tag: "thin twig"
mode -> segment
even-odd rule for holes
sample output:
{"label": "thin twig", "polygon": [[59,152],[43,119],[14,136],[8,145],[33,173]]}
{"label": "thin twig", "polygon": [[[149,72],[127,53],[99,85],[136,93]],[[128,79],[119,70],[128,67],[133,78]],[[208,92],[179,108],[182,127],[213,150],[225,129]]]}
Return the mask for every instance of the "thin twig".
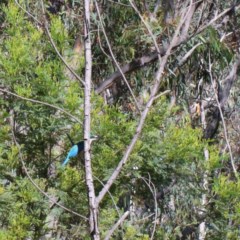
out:
{"label": "thin twig", "polygon": [[21,6],[17,0],[15,0],[15,2],[20,9],[26,13],[28,14],[26,15],[29,15],[34,21],[38,23],[39,26],[42,26],[42,23],[28,11]]}
{"label": "thin twig", "polygon": [[105,51],[102,46],[100,32],[99,24],[98,26],[98,36],[99,42],[98,40],[100,48],[105,56],[111,60],[112,61],[111,55],[110,57]]}
{"label": "thin twig", "polygon": [[114,182],[119,175],[123,167],[127,161],[135,146],[135,145],[139,138],[144,126],[145,121],[154,101],[154,99],[159,90],[159,88],[167,61],[169,56],[170,56],[172,48],[175,46],[178,41],[178,37],[180,32],[180,30],[184,22],[184,16],[183,18],[184,12],[183,14],[172,39],[164,56],[159,67],[155,77],[155,81],[153,86],[149,100],[147,103],[145,108],[141,115],[141,117],[137,125],[135,133],[132,139],[124,153],[122,158],[118,164],[116,168],[108,180],[103,188],[99,193],[96,199],[96,202],[98,206],[102,200],[107,192]]}
{"label": "thin twig", "polygon": [[225,139],[228,147],[230,158],[231,163],[234,174],[237,180],[238,180],[238,173],[235,165],[233,156],[227,131],[227,129],[225,121],[222,110],[220,103],[218,99],[218,96],[216,90],[214,86],[214,82],[212,74],[212,66],[213,64],[211,63],[210,52],[209,54],[209,73],[213,90],[214,91],[215,99],[217,103],[221,118],[223,124],[224,132]]}
{"label": "thin twig", "polygon": [[148,216],[141,218],[143,219],[133,220],[135,223],[141,223],[146,222],[144,221],[150,218],[154,215],[155,215],[155,213],[151,213],[153,214],[149,214]]}
{"label": "thin twig", "polygon": [[24,97],[21,96],[7,90],[0,88],[0,91],[5,93],[16,97],[23,100],[28,101],[39,104],[47,106],[58,110],[64,113],[82,125],[82,122],[74,116],[65,110],[57,106],[41,101],[37,100]]}
{"label": "thin twig", "polygon": [[103,22],[98,5],[97,1],[95,0],[95,4],[98,16],[102,29],[103,33],[105,37],[105,39],[107,43],[109,50],[110,53],[117,68],[121,74],[122,77],[130,92],[133,98],[138,111],[139,111],[140,114],[141,112],[139,105],[135,96],[132,89],[131,88],[121,68],[114,55],[112,50],[111,45],[108,38],[104,27]]}
{"label": "thin twig", "polygon": [[151,240],[155,237],[154,236],[156,229],[157,222],[158,210],[158,205],[156,195],[156,190],[155,186],[152,182],[150,176],[150,174],[148,174],[149,176],[149,178],[147,179],[143,177],[140,178],[143,180],[150,190],[153,196],[155,208],[154,215],[155,217],[153,229],[151,236]]}
{"label": "thin twig", "polygon": [[23,11],[35,21],[40,27],[44,27],[46,31],[48,37],[52,46],[59,57],[60,59],[71,73],[83,84],[84,87],[84,83],[80,77],[69,65],[64,59],[63,57],[58,50],[55,43],[54,42],[51,36],[51,34],[47,26],[47,21],[45,17],[45,12],[44,5],[42,1],[42,0],[41,1],[42,5],[42,9],[45,22],[44,24],[42,23],[28,11],[21,6],[17,0],[15,0],[15,2],[19,8]]}
{"label": "thin twig", "polygon": [[86,217],[64,206],[56,201],[55,198],[50,197],[46,192],[41,189],[38,185],[32,178],[30,175],[24,162],[21,150],[21,148],[16,139],[13,128],[12,131],[14,142],[18,149],[20,160],[20,161],[27,176],[27,177],[34,187],[47,198],[48,198],[51,203],[54,204],[55,204],[61,208],[73,214],[82,218],[86,221],[89,220]]}
{"label": "thin twig", "polygon": [[163,92],[154,97],[154,100],[157,100],[158,98],[171,92],[171,90],[167,90]]}
{"label": "thin twig", "polygon": [[65,60],[58,50],[56,45],[54,41],[48,28],[48,25],[47,20],[45,14],[45,10],[44,5],[42,0],[41,0],[42,10],[44,21],[44,27],[46,31],[46,32],[51,44],[58,56],[67,68],[76,78],[77,79],[83,84],[84,87],[85,85],[84,81],[80,78],[80,77],[69,65]]}
{"label": "thin twig", "polygon": [[146,22],[141,14],[138,10],[136,6],[133,4],[132,0],[129,0],[130,3],[132,7],[138,15],[141,20],[145,26],[151,37],[153,41],[154,45],[154,47],[155,47],[158,54],[159,63],[160,61],[161,63],[161,57],[160,50],[157,43],[156,38],[153,33],[151,28],[147,22]]}

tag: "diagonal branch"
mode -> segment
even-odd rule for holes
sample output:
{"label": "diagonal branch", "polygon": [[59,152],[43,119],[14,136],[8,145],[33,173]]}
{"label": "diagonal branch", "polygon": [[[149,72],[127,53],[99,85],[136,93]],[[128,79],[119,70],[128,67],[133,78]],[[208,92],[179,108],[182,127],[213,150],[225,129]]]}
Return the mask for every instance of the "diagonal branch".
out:
{"label": "diagonal branch", "polygon": [[97,1],[95,0],[95,4],[98,16],[101,26],[103,33],[105,37],[105,39],[107,43],[109,51],[114,62],[117,68],[129,90],[134,100],[136,106],[139,112],[141,112],[140,109],[139,105],[135,96],[132,89],[131,88],[121,68],[114,55],[107,35],[103,24],[102,17],[101,17]]}
{"label": "diagonal branch", "polygon": [[[47,21],[45,17],[44,18],[45,23],[44,24],[44,25],[35,17],[28,11],[23,8],[19,3],[17,0],[15,0],[15,2],[19,8],[23,11],[37,23],[40,27],[44,27],[46,31],[48,37],[52,46],[60,59],[71,73],[75,76],[75,78],[79,80],[83,85],[84,87],[84,83],[80,77],[69,65],[65,60],[58,50],[55,43],[52,38],[49,30],[47,25]],[[45,15],[45,10],[44,5],[42,0],[41,1],[43,16],[46,16]]]}
{"label": "diagonal branch", "polygon": [[21,6],[17,0],[15,0],[16,5],[29,16],[37,23],[38,23],[39,26],[42,26],[42,23],[34,16],[28,11]]}
{"label": "diagonal branch", "polygon": [[11,95],[23,100],[28,101],[39,104],[47,106],[60,111],[61,112],[62,112],[67,115],[71,118],[74,119],[74,120],[82,125],[82,122],[74,116],[65,110],[57,106],[41,101],[37,100],[24,97],[21,96],[7,90],[0,88],[0,91],[5,93],[9,95]]}
{"label": "diagonal branch", "polygon": [[[140,58],[138,58],[127,64],[126,64],[120,68],[123,74],[129,73],[146,65],[157,60],[158,56],[157,50],[149,55],[146,55]],[[107,88],[111,86],[114,82],[115,81],[121,78],[122,76],[121,72],[119,70],[117,71],[111,75],[105,80],[95,89],[96,93],[100,94],[101,93]],[[165,52],[163,48],[161,49],[160,50],[160,54],[163,56]]]}
{"label": "diagonal branch", "polygon": [[128,216],[130,212],[128,211],[126,211],[121,217],[113,226],[109,231],[104,239],[105,240],[109,240],[114,232],[119,226],[119,225],[123,223],[124,221]]}
{"label": "diagonal branch", "polygon": [[77,79],[83,84],[84,87],[85,84],[84,82],[80,77],[69,65],[65,60],[58,50],[56,45],[53,39],[52,38],[51,34],[48,28],[47,20],[45,16],[45,10],[44,5],[42,0],[41,0],[42,10],[44,22],[44,27],[46,31],[46,33],[49,39],[51,44],[58,56],[67,68],[74,76]]}
{"label": "diagonal branch", "polygon": [[[215,99],[217,103],[221,118],[223,124],[224,134],[227,145],[229,152],[231,163],[235,177],[237,180],[239,179],[237,170],[235,165],[234,160],[230,143],[229,139],[226,125],[220,101],[219,101],[217,92],[215,86],[217,85],[214,82],[212,74],[212,65],[210,58],[210,53],[209,56],[209,73],[212,86],[214,93]],[[240,58],[238,55],[238,58],[234,65],[237,65],[237,67],[240,63]],[[235,69],[236,67],[236,66],[232,68]],[[233,70],[232,72],[234,72]],[[231,76],[231,73],[230,74]],[[230,92],[230,89],[229,90]]]}
{"label": "diagonal branch", "polygon": [[135,134],[132,139],[123,156],[121,160],[115,170],[112,174],[103,188],[100,192],[96,199],[96,204],[99,205],[102,200],[107,192],[110,188],[118,176],[120,174],[121,170],[126,163],[135,146],[136,143],[141,133],[144,126],[145,121],[155,99],[155,97],[158,92],[159,88],[162,78],[165,67],[167,63],[168,57],[170,56],[171,52],[171,51],[178,41],[179,37],[180,30],[183,24],[185,19],[186,18],[182,15],[181,19],[176,30],[167,50],[166,53],[162,59],[161,63],[155,77],[155,82],[153,86],[149,100],[147,103],[145,108],[141,115]]}
{"label": "diagonal branch", "polygon": [[66,207],[61,204],[53,197],[49,196],[46,192],[42,190],[39,186],[33,179],[30,175],[28,170],[24,162],[22,154],[20,145],[19,144],[16,139],[13,129],[12,130],[13,138],[14,142],[18,149],[20,160],[20,161],[27,176],[27,177],[34,187],[42,194],[53,204],[55,204],[61,208],[73,214],[82,218],[86,221],[87,219],[86,217]]}
{"label": "diagonal branch", "polygon": [[[145,55],[140,58],[135,59],[131,62],[124,65],[120,67],[123,73],[125,74],[133,72],[133,71],[143,67],[152,62],[156,61],[158,58],[158,53],[159,52],[155,51],[150,54]],[[222,17],[228,14],[232,10],[232,6],[218,15],[214,17],[211,21],[206,24],[202,26],[190,36],[185,36],[185,37],[178,40],[173,48],[174,49],[185,43],[191,39],[192,38],[199,34],[203,31],[208,27],[212,25],[218,20]],[[121,74],[119,70],[114,73],[108,77],[95,89],[96,93],[100,94],[101,93],[107,88],[111,86],[116,80],[120,79],[122,75]],[[161,57],[165,55],[166,53],[167,48],[162,47],[159,50]],[[236,11],[240,8],[240,4],[239,4],[235,6]],[[196,4],[192,4],[197,8]],[[191,13],[193,13],[194,12],[192,8]]]}

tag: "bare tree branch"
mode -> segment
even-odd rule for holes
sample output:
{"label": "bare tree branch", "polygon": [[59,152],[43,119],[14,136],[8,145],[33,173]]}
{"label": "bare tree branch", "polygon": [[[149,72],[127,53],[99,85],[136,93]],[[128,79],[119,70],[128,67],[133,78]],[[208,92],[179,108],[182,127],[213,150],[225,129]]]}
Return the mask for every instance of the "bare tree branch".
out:
{"label": "bare tree branch", "polygon": [[154,9],[153,13],[156,15],[160,6],[161,2],[160,0],[157,0],[155,6],[154,5]]}
{"label": "bare tree branch", "polygon": [[198,46],[202,45],[202,43],[199,43],[197,44],[190,49],[183,57],[179,62],[178,65],[178,67],[183,65],[188,59],[192,54]]}
{"label": "bare tree branch", "polygon": [[141,133],[144,126],[145,121],[154,101],[155,97],[158,92],[161,81],[165,66],[166,66],[168,58],[170,55],[173,48],[177,44],[180,31],[181,28],[184,22],[185,18],[182,16],[177,28],[166,52],[166,53],[162,59],[161,63],[158,70],[156,74],[155,81],[153,88],[152,88],[150,97],[142,114],[136,129],[135,135],[133,137],[122,158],[115,170],[111,176],[108,180],[104,187],[100,192],[96,199],[96,202],[98,206],[111,186],[120,173],[121,170],[127,161]]}
{"label": "bare tree branch", "polygon": [[85,58],[85,76],[84,99],[84,147],[85,169],[85,176],[88,194],[89,214],[89,224],[91,237],[95,240],[100,240],[100,236],[98,224],[98,207],[96,203],[96,198],[94,185],[93,180],[92,165],[91,160],[90,147],[91,141],[90,143],[91,121],[91,95],[92,61],[91,41],[90,28],[91,24],[90,19],[90,0],[84,0],[84,36]]}
{"label": "bare tree branch", "polygon": [[[199,225],[199,240],[204,240],[206,235],[206,231],[207,231],[205,218],[202,219],[204,219]],[[202,207],[200,209],[199,213],[200,217],[204,212],[206,212],[207,199],[207,195],[205,191],[202,195],[201,199],[201,203]],[[203,190],[206,191],[209,189],[209,180],[208,182],[209,177],[209,173],[205,170],[205,171],[203,174],[202,182],[203,184]],[[201,106],[201,110],[200,112],[201,118],[201,122],[204,130],[207,126],[205,113],[204,109],[204,105],[202,102]],[[207,147],[204,148],[204,152],[205,162],[208,163],[209,161],[209,151]]]}
{"label": "bare tree branch", "polygon": [[[215,86],[217,86],[216,82],[214,85],[214,82],[212,74],[212,65],[210,58],[210,53],[209,55],[209,73],[213,90],[214,91],[215,99],[217,103],[221,118],[223,124],[224,132],[225,139],[228,147],[231,163],[233,170],[235,176],[238,181],[239,177],[238,179],[238,173],[235,165],[234,160],[230,143],[227,131],[227,129],[223,114],[222,110],[221,105],[218,99],[218,95]],[[239,66],[240,62],[240,56],[238,56],[237,62],[234,64],[238,63]]]}
{"label": "bare tree branch", "polygon": [[46,32],[51,44],[58,56],[67,68],[74,76],[77,79],[81,82],[84,87],[85,84],[78,74],[73,70],[65,60],[58,50],[54,41],[51,36],[51,34],[48,28],[48,25],[47,20],[45,16],[45,10],[43,2],[43,0],[41,0],[43,16],[44,16],[44,27],[46,31]]}
{"label": "bare tree branch", "polygon": [[141,112],[139,105],[135,96],[132,89],[131,88],[123,72],[114,55],[112,51],[111,45],[107,36],[103,23],[101,15],[99,9],[97,1],[95,0],[95,4],[98,16],[101,26],[106,41],[109,49],[109,51],[114,62],[117,68],[129,90],[134,100],[136,106],[139,112]]}
{"label": "bare tree branch", "polygon": [[[156,61],[158,57],[158,53],[156,51],[148,55],[146,55],[140,58],[138,58],[127,64],[126,64],[120,68],[123,74],[129,73],[146,65],[151,62]],[[121,71],[117,71],[111,75],[98,86],[95,90],[98,94],[102,93],[104,90],[112,85],[114,81],[120,79],[122,76],[120,72]],[[162,56],[164,53],[165,52],[163,48],[159,50]]]}
{"label": "bare tree branch", "polygon": [[53,204],[55,204],[61,208],[73,214],[82,218],[86,221],[89,220],[86,217],[64,206],[57,201],[56,202],[56,198],[54,197],[49,196],[46,192],[44,192],[32,178],[29,173],[27,168],[24,162],[21,150],[21,148],[16,139],[13,128],[12,130],[13,138],[15,144],[18,148],[19,155],[21,163],[25,172],[27,176],[27,177],[34,187],[47,198]]}
{"label": "bare tree branch", "polygon": [[[196,35],[200,33],[208,27],[210,26],[222,17],[228,14],[229,14],[230,11],[232,11],[233,7],[230,7],[228,8],[216,16],[210,21],[206,24],[199,28],[193,35]],[[235,5],[235,10],[238,10],[240,7],[240,3]]]}
{"label": "bare tree branch", "polygon": [[48,37],[50,41],[50,42],[54,49],[60,59],[64,64],[69,71],[73,74],[75,78],[79,80],[83,85],[84,87],[84,83],[80,77],[69,65],[64,59],[63,57],[58,50],[55,43],[52,38],[49,30],[47,25],[47,21],[45,17],[45,10],[44,5],[42,0],[41,0],[42,10],[44,18],[44,24],[43,24],[35,17],[29,12],[22,7],[17,0],[15,0],[15,2],[19,8],[23,11],[35,21],[40,27],[44,27],[46,31]]}
{"label": "bare tree branch", "polygon": [[171,92],[171,90],[167,90],[163,92],[154,97],[154,100],[156,100],[162,96],[167,94]]}
{"label": "bare tree branch", "polygon": [[119,225],[123,223],[125,219],[129,216],[130,211],[126,211],[121,217],[113,226],[108,232],[105,238],[103,239],[105,240],[109,240],[112,235],[114,232],[119,226]]}
{"label": "bare tree branch", "polygon": [[0,91],[5,93],[9,95],[11,95],[23,100],[28,101],[39,104],[47,106],[55,109],[60,111],[61,112],[62,112],[67,115],[71,118],[74,119],[74,120],[82,125],[82,122],[77,118],[65,110],[57,106],[41,101],[37,100],[24,97],[21,96],[7,90],[0,88]]}
{"label": "bare tree branch", "polygon": [[190,0],[190,3],[188,11],[185,17],[185,19],[181,32],[181,34],[180,38],[182,42],[187,38],[188,38],[188,32],[191,22],[191,20],[195,11],[195,9],[196,9],[198,5],[195,3],[193,3],[193,0]]}
{"label": "bare tree branch", "polygon": [[[123,73],[125,74],[130,73],[137,69],[141,68],[152,62],[156,61],[158,58],[158,53],[159,52],[155,51],[150,54],[145,55],[140,58],[135,59],[131,62],[124,65],[120,67]],[[222,17],[228,14],[232,9],[232,7],[225,10],[221,13],[212,19],[211,21],[206,24],[202,26],[190,36],[185,36],[185,38],[180,38],[173,48],[174,49],[185,43],[200,33],[213,24]],[[106,88],[110,87],[113,83],[115,81],[121,78],[121,74],[119,70],[114,73],[105,79],[95,90],[98,94],[103,92]],[[158,49],[162,58],[166,53],[167,48],[166,47],[162,47]],[[197,3],[193,3],[195,4],[192,4],[191,13],[193,13],[193,7],[197,8]],[[240,8],[240,4],[239,4],[235,6],[236,11]],[[199,1],[199,3],[201,2],[203,1]]]}
{"label": "bare tree branch", "polygon": [[231,70],[228,75],[225,79],[223,83],[223,87],[221,87],[220,92],[220,96],[218,98],[219,101],[222,108],[225,104],[230,94],[230,91],[234,82],[237,78],[237,73],[240,67],[240,55],[238,55],[233,65]]}

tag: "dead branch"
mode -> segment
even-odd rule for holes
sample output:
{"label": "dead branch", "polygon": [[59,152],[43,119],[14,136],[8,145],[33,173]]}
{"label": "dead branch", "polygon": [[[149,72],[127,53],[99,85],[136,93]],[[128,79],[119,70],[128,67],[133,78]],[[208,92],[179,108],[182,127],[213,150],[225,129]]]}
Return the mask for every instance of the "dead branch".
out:
{"label": "dead branch", "polygon": [[109,51],[114,62],[117,68],[129,90],[134,100],[136,107],[139,112],[141,112],[140,109],[139,105],[135,96],[132,89],[131,88],[121,68],[114,55],[112,50],[111,45],[107,36],[102,19],[99,9],[97,1],[95,1],[95,4],[99,20],[100,20],[101,27],[106,41],[108,46]]}
{"label": "dead branch", "polygon": [[[123,74],[129,73],[146,65],[152,62],[157,60],[158,56],[158,54],[155,50],[155,52],[152,52],[150,55],[146,55],[140,58],[138,58],[127,64],[126,64],[120,68]],[[110,87],[114,82],[115,81],[121,78],[122,76],[120,72],[121,71],[117,71],[111,75],[98,86],[95,90],[95,92],[99,94],[103,92],[106,88]],[[160,48],[160,53],[163,57],[165,51],[164,51],[163,47],[161,50]]]}
{"label": "dead branch", "polygon": [[71,114],[65,110],[57,106],[41,101],[24,97],[21,96],[16,94],[16,93],[11,92],[5,89],[0,88],[0,91],[6,93],[6,94],[11,95],[23,100],[39,104],[47,106],[60,111],[61,112],[62,112],[67,115],[71,118],[77,122],[82,125],[82,122],[76,117]]}
{"label": "dead branch", "polygon": [[223,82],[223,87],[221,87],[220,91],[219,96],[218,96],[221,107],[223,107],[225,104],[230,94],[230,91],[234,82],[237,78],[237,73],[240,66],[240,55],[238,55],[233,65],[231,70],[228,75]]}
{"label": "dead branch", "polygon": [[136,143],[141,133],[144,126],[145,121],[150,110],[153,104],[155,97],[158,92],[159,88],[162,78],[165,66],[166,66],[168,58],[170,55],[173,48],[178,43],[179,39],[180,30],[184,22],[187,15],[188,11],[182,14],[186,14],[185,18],[182,16],[177,28],[171,41],[166,52],[166,53],[162,59],[161,63],[155,77],[155,82],[151,91],[151,93],[150,97],[142,114],[136,129],[135,135],[133,137],[122,158],[118,165],[109,179],[103,188],[100,192],[96,199],[96,204],[99,205],[99,204],[102,200],[107,192],[114,182],[120,173],[121,170],[127,161],[130,155],[133,150]]}
{"label": "dead branch", "polygon": [[[224,132],[225,139],[228,147],[231,163],[233,170],[235,176],[238,181],[238,173],[235,164],[234,160],[230,143],[227,131],[227,129],[223,114],[223,113],[220,102],[218,98],[218,95],[216,89],[216,82],[215,84],[213,79],[212,72],[212,65],[210,58],[210,53],[209,56],[209,73],[213,90],[214,92],[215,99],[217,103],[218,108],[220,113],[221,119],[223,124]],[[240,59],[238,55],[238,58],[235,64],[238,63],[238,66],[240,63]],[[236,68],[235,66],[234,70]],[[229,90],[230,92],[230,89]]]}
{"label": "dead branch", "polygon": [[103,239],[105,240],[109,240],[112,235],[114,232],[119,226],[119,225],[123,223],[124,221],[128,216],[130,212],[131,211],[126,211],[121,217],[108,232],[105,238]]}
{"label": "dead branch", "polygon": [[[155,51],[150,54],[145,55],[140,58],[135,59],[131,62],[124,65],[120,67],[122,72],[125,74],[130,73],[136,70],[145,66],[150,63],[155,62],[158,58],[158,51]],[[206,24],[197,29],[191,36],[185,35],[184,39],[183,37],[178,39],[178,40],[173,47],[173,49],[174,49],[185,43],[203,31],[208,27],[212,25],[218,20],[228,14],[232,9],[232,7],[230,7],[218,15],[216,16],[210,21]],[[118,70],[105,79],[95,90],[98,94],[102,93],[106,88],[110,87],[113,83],[115,81],[120,79],[122,75],[121,74]],[[163,47],[159,48],[159,52],[161,57],[163,57],[166,53],[168,46],[167,47]],[[192,4],[192,6],[190,10],[191,16],[194,12],[193,8],[194,6],[195,10],[198,5],[195,3],[196,4]],[[184,31],[190,27],[189,24],[185,24]],[[237,4],[235,7],[236,11],[240,8],[240,4]],[[186,19],[188,23],[189,23],[189,19]],[[199,3],[202,2],[201,0]]]}
{"label": "dead branch", "polygon": [[42,194],[53,204],[55,204],[66,211],[67,211],[73,214],[82,218],[86,221],[89,220],[86,217],[64,206],[57,201],[55,197],[53,197],[49,196],[46,192],[42,190],[39,186],[33,179],[30,175],[28,170],[23,159],[23,158],[20,145],[19,144],[16,139],[13,128],[12,131],[12,133],[14,142],[18,149],[19,158],[27,177],[34,187]]}

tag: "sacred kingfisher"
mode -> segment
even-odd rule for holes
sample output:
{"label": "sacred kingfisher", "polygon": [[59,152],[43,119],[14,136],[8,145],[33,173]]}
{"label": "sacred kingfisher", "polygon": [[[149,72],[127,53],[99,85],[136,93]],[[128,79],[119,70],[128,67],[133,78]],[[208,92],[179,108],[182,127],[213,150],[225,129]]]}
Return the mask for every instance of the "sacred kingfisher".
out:
{"label": "sacred kingfisher", "polygon": [[[72,144],[72,146],[68,153],[66,158],[62,164],[62,166],[65,166],[68,162],[70,159],[71,158],[75,157],[81,152],[84,150],[84,140],[79,142],[76,144],[74,144],[74,143],[69,135],[67,133],[67,135],[69,139]],[[90,138],[90,143],[91,145],[92,141],[97,140],[99,137],[95,135],[91,135]]]}

